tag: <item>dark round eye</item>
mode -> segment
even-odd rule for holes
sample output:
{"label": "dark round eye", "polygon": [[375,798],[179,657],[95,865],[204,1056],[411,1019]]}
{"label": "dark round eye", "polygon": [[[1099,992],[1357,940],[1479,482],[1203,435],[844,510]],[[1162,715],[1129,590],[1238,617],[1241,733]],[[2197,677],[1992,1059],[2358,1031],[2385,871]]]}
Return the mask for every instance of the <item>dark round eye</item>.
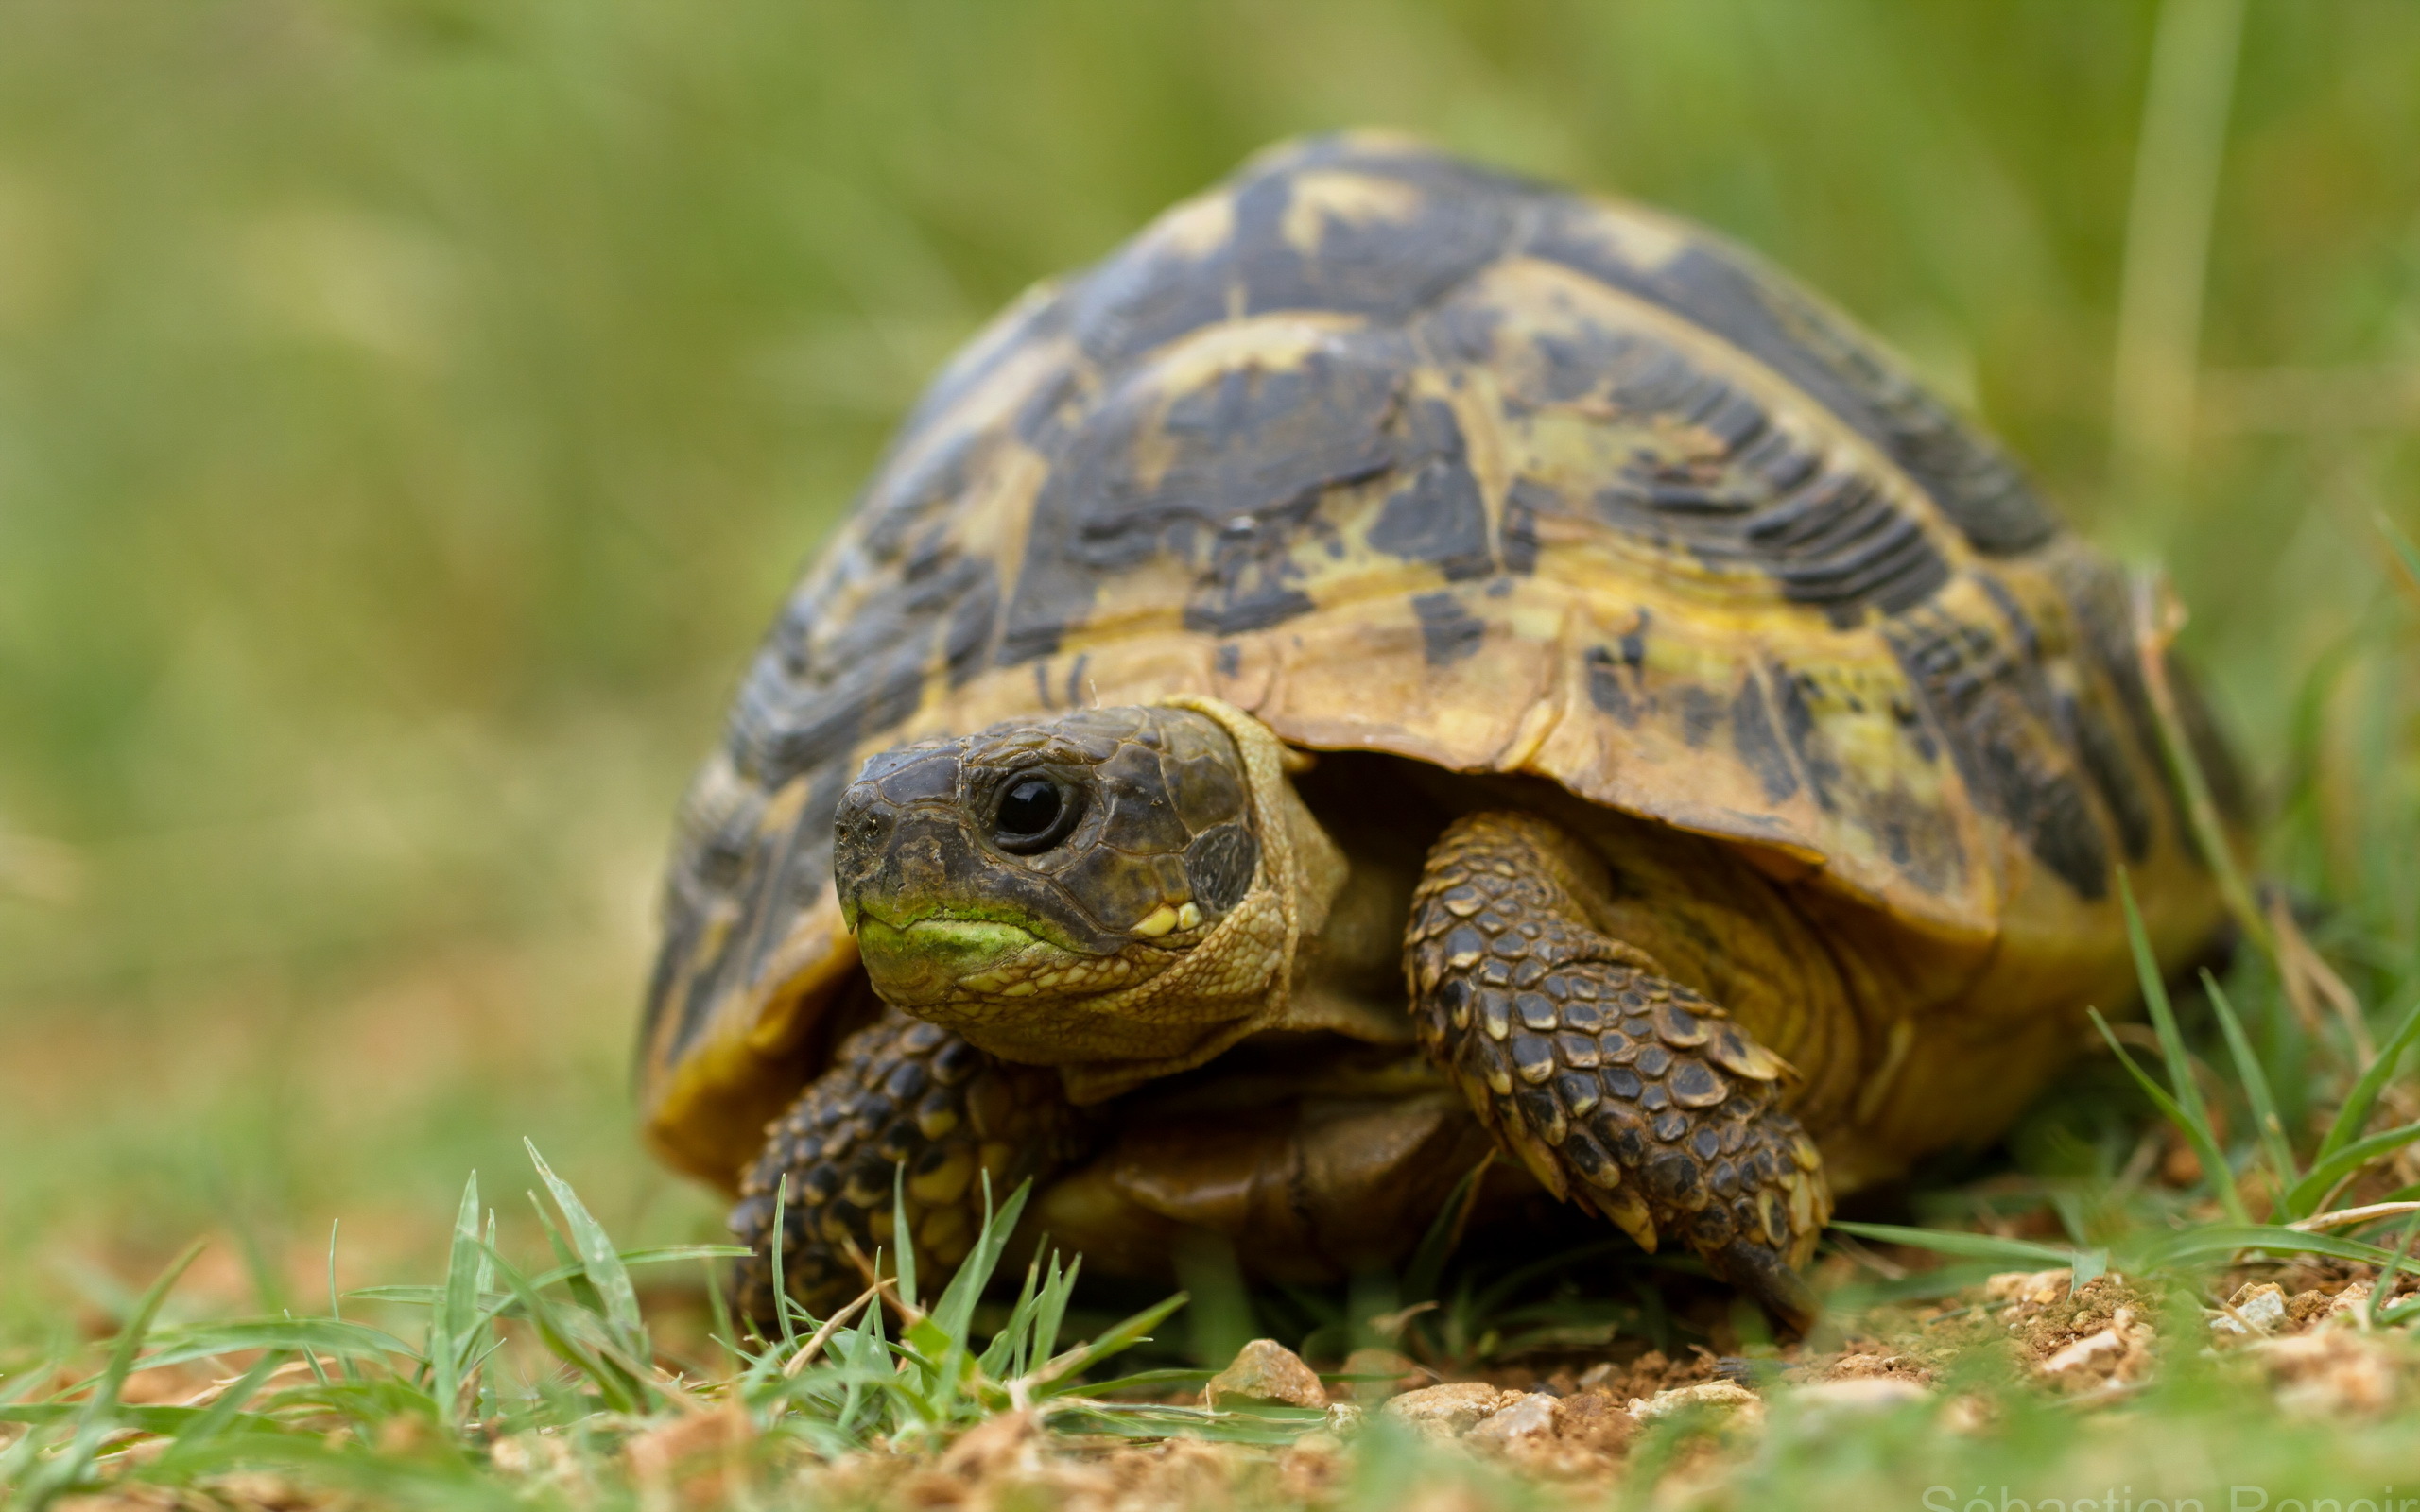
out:
{"label": "dark round eye", "polygon": [[1072,829],[1078,809],[1077,796],[1063,782],[1048,774],[1033,773],[1013,779],[1002,789],[995,812],[994,840],[1004,850],[1029,855],[1051,848]]}

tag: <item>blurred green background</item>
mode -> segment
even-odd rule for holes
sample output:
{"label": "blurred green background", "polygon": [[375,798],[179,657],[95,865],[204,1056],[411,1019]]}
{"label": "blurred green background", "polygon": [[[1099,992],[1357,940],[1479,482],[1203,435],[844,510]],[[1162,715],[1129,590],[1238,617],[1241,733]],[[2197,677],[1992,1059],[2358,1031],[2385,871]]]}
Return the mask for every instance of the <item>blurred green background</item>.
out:
{"label": "blurred green background", "polygon": [[671,806],[778,594],[844,506],[895,418],[949,348],[1029,281],[1085,261],[1273,137],[1355,123],[1394,124],[1516,168],[1663,203],[1751,243],[1836,298],[2011,440],[2085,531],[2139,560],[2165,559],[2196,615],[2187,638],[2281,814],[2270,864],[2360,916],[2363,939],[2411,940],[2412,798],[2404,624],[2371,515],[2420,527],[2420,7],[2399,0],[1909,4],[1848,0],[840,4],[797,0],[0,0],[0,1338],[94,1309],[191,1234],[217,1232],[199,1292],[315,1295],[331,1220],[343,1217],[349,1281],[427,1263],[466,1168],[510,1192],[532,1135],[628,1244],[711,1230],[714,1205],[649,1166],[631,1135],[626,1061]]}

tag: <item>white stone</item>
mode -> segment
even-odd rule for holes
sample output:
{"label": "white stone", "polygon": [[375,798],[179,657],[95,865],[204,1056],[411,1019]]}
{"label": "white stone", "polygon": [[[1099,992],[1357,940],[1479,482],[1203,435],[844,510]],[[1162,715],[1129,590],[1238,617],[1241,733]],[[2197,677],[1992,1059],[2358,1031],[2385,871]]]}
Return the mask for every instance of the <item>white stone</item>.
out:
{"label": "white stone", "polygon": [[1864,1413],[1887,1411],[1911,1401],[1927,1400],[1932,1394],[1926,1385],[1903,1377],[1876,1376],[1838,1380],[1807,1385],[1794,1392],[1791,1399],[1804,1408],[1822,1413]]}
{"label": "white stone", "polygon": [[1484,1383],[1454,1383],[1423,1388],[1392,1398],[1381,1410],[1385,1415],[1408,1425],[1430,1438],[1457,1437],[1468,1432],[1517,1396]]}
{"label": "white stone", "polygon": [[1761,1399],[1754,1393],[1732,1381],[1717,1380],[1660,1391],[1653,1399],[1633,1399],[1628,1406],[1632,1416],[1644,1423],[1693,1407],[1711,1407],[1762,1410]]}
{"label": "white stone", "polygon": [[2040,1368],[2046,1374],[2059,1374],[2086,1364],[2103,1353],[2121,1353],[2125,1347],[2123,1338],[2113,1326],[2074,1341],[2044,1361]]}
{"label": "white stone", "polygon": [[2267,1334],[2273,1332],[2288,1320],[2287,1300],[2281,1286],[2274,1282],[2246,1283],[2229,1301],[2233,1314],[2221,1314],[2209,1323],[2213,1332],[2238,1335],[2247,1333]]}
{"label": "white stone", "polygon": [[1515,1397],[1511,1402],[1497,1408],[1467,1434],[1467,1440],[1475,1445],[1509,1450],[1550,1440],[1554,1430],[1556,1399],[1547,1393],[1533,1392]]}

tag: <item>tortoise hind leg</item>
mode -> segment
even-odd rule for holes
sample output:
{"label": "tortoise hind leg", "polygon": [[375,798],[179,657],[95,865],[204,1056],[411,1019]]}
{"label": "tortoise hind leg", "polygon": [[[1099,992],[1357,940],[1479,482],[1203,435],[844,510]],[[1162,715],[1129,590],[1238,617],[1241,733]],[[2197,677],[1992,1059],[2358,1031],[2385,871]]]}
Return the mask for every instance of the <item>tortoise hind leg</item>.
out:
{"label": "tortoise hind leg", "polygon": [[1546,819],[1526,813],[1479,813],[1456,821],[1432,849],[1407,929],[1407,973],[1413,987],[1413,1017],[1423,1048],[1456,1078],[1482,1124],[1552,1192],[1613,1220],[1651,1251],[1668,1238],[1684,1244],[1802,1331],[1816,1314],[1812,1295],[1798,1275],[1829,1214],[1830,1197],[1815,1147],[1779,1100],[1785,1062],[1737,1029],[1724,1009],[1666,975],[1652,956],[1599,930],[1591,915],[1609,902],[1607,868],[1588,848]]}
{"label": "tortoise hind leg", "polygon": [[863,1287],[864,1279],[849,1246],[867,1257],[894,1244],[894,1173],[905,1167],[900,1186],[921,1276],[940,1283],[970,1251],[985,1216],[982,1174],[988,1174],[995,1204],[1022,1179],[1045,1177],[1081,1153],[1082,1117],[1065,1099],[1055,1072],[997,1061],[946,1030],[888,1009],[882,1018],[843,1040],[829,1071],[810,1084],[787,1112],[769,1126],[767,1144],[747,1175],[729,1227],[754,1253],[736,1263],[735,1291],[742,1315],[766,1329],[778,1321],[769,1241],[783,1183],[783,1279],[791,1296],[817,1315],[827,1315]]}

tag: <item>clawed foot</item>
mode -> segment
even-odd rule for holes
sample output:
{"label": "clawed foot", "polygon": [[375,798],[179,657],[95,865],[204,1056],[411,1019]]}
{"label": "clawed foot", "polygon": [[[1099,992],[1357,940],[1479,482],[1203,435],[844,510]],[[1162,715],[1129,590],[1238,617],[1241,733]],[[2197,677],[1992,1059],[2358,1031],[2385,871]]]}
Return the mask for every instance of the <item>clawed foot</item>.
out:
{"label": "clawed foot", "polygon": [[1667,1239],[1681,1242],[1801,1332],[1818,1313],[1812,1293],[1798,1275],[1830,1213],[1830,1198],[1814,1145],[1779,1101],[1786,1064],[1730,1023],[1723,1009],[1659,973],[1651,960],[1594,930],[1576,892],[1593,883],[1586,855],[1546,821],[1522,814],[1485,814],[1460,820],[1439,843],[1415,902],[1408,953],[1423,1046],[1457,1077],[1482,1121],[1557,1195],[1601,1212],[1651,1251]]}

